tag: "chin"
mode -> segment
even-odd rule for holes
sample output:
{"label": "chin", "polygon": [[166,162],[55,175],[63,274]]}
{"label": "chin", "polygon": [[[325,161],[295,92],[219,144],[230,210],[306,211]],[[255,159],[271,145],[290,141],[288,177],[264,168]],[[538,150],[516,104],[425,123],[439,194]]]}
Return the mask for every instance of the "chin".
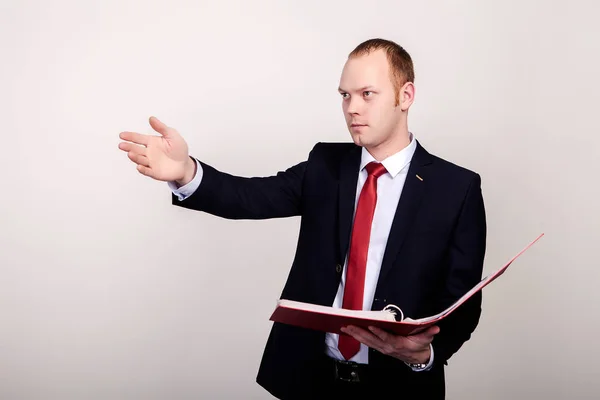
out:
{"label": "chin", "polygon": [[364,146],[365,142],[365,136],[354,132],[350,129],[350,135],[352,139],[355,144],[360,146]]}
{"label": "chin", "polygon": [[356,134],[352,134],[351,136],[355,144],[362,147],[372,147],[373,145],[372,141],[364,135]]}
{"label": "chin", "polygon": [[365,146],[365,144],[361,137],[356,135],[352,135],[352,139],[354,143],[355,144],[359,146]]}

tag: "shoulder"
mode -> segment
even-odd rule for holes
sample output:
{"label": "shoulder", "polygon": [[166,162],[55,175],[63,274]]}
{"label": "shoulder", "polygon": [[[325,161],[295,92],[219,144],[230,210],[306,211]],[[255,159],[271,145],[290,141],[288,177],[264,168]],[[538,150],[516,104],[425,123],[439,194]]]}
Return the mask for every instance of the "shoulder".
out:
{"label": "shoulder", "polygon": [[361,147],[351,142],[318,142],[313,147],[310,152],[306,161],[305,177],[307,181],[314,182],[312,181],[320,182],[339,179],[343,171],[351,171],[355,169],[358,173],[358,167],[360,163]]}
{"label": "shoulder", "polygon": [[452,176],[458,179],[471,181],[471,180],[480,178],[479,173],[473,170],[438,156],[432,155],[433,160],[438,170],[446,175]]}
{"label": "shoulder", "polygon": [[455,161],[452,161],[437,154],[429,153],[419,142],[413,160],[420,162],[427,167],[429,174],[434,179],[445,186],[457,188],[461,187],[466,189],[474,185],[479,187],[481,183],[481,175],[476,171],[466,167]]}
{"label": "shoulder", "polygon": [[340,164],[349,159],[360,159],[361,147],[351,142],[318,142],[311,151],[309,157],[309,163],[327,167],[336,170]]}
{"label": "shoulder", "polygon": [[355,144],[351,142],[319,142],[314,145],[311,154],[322,156],[334,156],[339,155],[343,156],[352,151],[361,148]]}

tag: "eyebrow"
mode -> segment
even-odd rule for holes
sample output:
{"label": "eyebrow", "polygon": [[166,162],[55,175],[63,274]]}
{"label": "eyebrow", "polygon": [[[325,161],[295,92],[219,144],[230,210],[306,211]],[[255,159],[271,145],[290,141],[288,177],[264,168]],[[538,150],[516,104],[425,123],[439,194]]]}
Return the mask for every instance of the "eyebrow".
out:
{"label": "eyebrow", "polygon": [[[371,85],[370,85],[357,89],[357,91],[364,91],[370,89],[376,89]],[[339,86],[338,91],[342,92],[346,92],[348,91],[344,90],[340,87]]]}

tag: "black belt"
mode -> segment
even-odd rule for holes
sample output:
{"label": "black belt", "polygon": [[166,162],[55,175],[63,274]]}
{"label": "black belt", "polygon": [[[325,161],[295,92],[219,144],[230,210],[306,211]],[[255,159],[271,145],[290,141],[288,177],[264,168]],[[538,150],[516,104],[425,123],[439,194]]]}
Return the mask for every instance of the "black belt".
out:
{"label": "black belt", "polygon": [[339,381],[353,383],[366,383],[370,381],[372,377],[371,376],[372,371],[367,364],[362,364],[354,362],[334,359],[330,357],[326,356],[327,370],[334,381]]}

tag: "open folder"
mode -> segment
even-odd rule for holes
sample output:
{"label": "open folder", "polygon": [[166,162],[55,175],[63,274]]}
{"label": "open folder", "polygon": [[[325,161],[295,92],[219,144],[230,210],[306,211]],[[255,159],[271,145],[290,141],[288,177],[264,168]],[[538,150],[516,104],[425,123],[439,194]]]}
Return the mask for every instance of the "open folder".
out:
{"label": "open folder", "polygon": [[271,321],[317,330],[334,333],[341,333],[340,328],[349,325],[353,325],[365,328],[375,326],[387,331],[404,336],[420,332],[437,323],[449,315],[472,296],[503,274],[512,263],[544,235],[543,232],[528,245],[499,269],[484,278],[448,308],[435,315],[418,319],[405,318],[400,308],[394,305],[388,305],[382,310],[352,310],[306,303],[283,299],[279,300],[275,309],[270,318]]}

